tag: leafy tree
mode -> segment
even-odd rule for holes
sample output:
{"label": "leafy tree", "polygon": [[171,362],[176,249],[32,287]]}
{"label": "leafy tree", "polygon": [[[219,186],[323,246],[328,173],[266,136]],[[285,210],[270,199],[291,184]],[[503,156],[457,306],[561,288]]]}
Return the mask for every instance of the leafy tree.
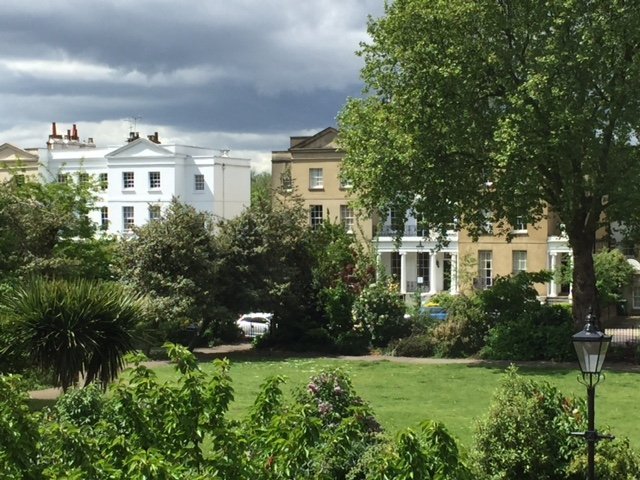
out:
{"label": "leafy tree", "polygon": [[259,198],[267,199],[271,197],[272,190],[271,181],[272,181],[270,172],[262,172],[258,173],[252,170],[251,173],[251,203],[254,204],[259,201]]}
{"label": "leafy tree", "polygon": [[68,278],[108,278],[111,274],[109,268],[112,240],[95,238],[96,227],[88,216],[94,204],[93,184],[89,182],[42,183],[31,178],[22,184],[9,179],[0,183],[0,278],[20,277],[29,274],[40,274]]}
{"label": "leafy tree", "polygon": [[141,312],[139,298],[117,284],[83,280],[66,281],[35,278],[5,294],[0,300],[0,313],[12,327],[12,341],[7,348],[12,352],[24,352],[43,370],[52,369],[56,383],[65,390],[74,385],[84,376],[85,385],[97,381],[104,387],[115,378],[124,365],[123,356],[134,348],[133,328]]}
{"label": "leafy tree", "polygon": [[489,213],[501,232],[508,231],[520,216],[531,224],[547,216],[547,209],[564,224],[574,256],[573,320],[581,322],[590,307],[597,308],[597,291],[592,255],[595,235],[602,221],[619,221],[632,228],[640,221],[640,161],[637,141],[640,101],[640,4],[619,0],[543,2],[529,1],[445,1],[397,0],[386,4],[384,17],[369,20],[370,43],[362,46],[360,53],[366,63],[362,71],[368,97],[350,100],[340,114],[341,141],[346,153],[342,173],[352,181],[354,192],[368,210],[414,210],[442,234],[454,219],[474,236],[479,235]]}
{"label": "leafy tree", "polygon": [[312,289],[311,258],[309,246],[309,231],[306,221],[306,212],[300,202],[295,198],[286,199],[261,197],[239,216],[220,225],[216,237],[216,244],[220,255],[218,266],[220,297],[229,310],[236,312],[258,310],[274,313],[275,325],[270,336],[285,341],[299,338],[303,331],[309,328],[308,321],[315,313],[315,297]]}
{"label": "leafy tree", "polygon": [[600,301],[602,306],[612,305],[618,302],[622,299],[622,288],[630,283],[635,272],[632,266],[628,263],[626,258],[623,253],[618,250],[604,250],[597,253],[594,257],[596,280]]}
{"label": "leafy tree", "polygon": [[219,299],[216,295],[218,280],[216,273],[217,252],[214,241],[212,217],[174,199],[160,219],[135,228],[133,238],[120,243],[116,269],[121,279],[143,294],[151,296],[147,311],[153,329],[159,330],[166,339],[182,328],[194,323],[200,325],[200,333],[211,327],[216,334],[225,331],[229,316],[220,308]]}

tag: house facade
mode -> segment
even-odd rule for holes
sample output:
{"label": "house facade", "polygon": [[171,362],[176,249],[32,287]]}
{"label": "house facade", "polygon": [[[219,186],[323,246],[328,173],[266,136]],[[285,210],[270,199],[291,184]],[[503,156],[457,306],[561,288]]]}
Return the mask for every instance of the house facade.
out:
{"label": "house facade", "polygon": [[[127,235],[133,226],[139,226],[159,217],[174,197],[200,211],[210,213],[219,219],[230,219],[240,214],[250,203],[250,163],[248,159],[230,157],[226,151],[217,152],[211,149],[191,146],[161,144],[156,133],[145,138],[132,131],[128,142],[123,145],[97,148],[92,139],[80,142],[75,125],[65,136],[58,135],[54,124],[46,147],[35,150],[33,161],[37,160],[37,173],[43,181],[50,182],[86,181],[90,178],[98,182],[96,208],[91,214],[92,219],[102,231],[117,235]],[[7,176],[11,171],[10,162],[5,162],[3,170]]]}
{"label": "house facade", "polygon": [[371,219],[358,215],[349,204],[350,186],[340,179],[340,171],[343,155],[336,142],[338,131],[330,127],[314,135],[291,137],[288,150],[272,151],[272,187],[276,190],[293,193],[301,197],[309,213],[309,227],[316,228],[326,220],[342,224],[346,230],[364,241],[368,242],[373,238],[374,223]]}
{"label": "house facade", "polygon": [[[474,241],[466,231],[449,230],[443,243],[437,237],[424,229],[416,218],[410,215],[403,226],[399,226],[398,215],[392,212],[374,219],[360,217],[348,208],[350,186],[340,179],[340,171],[343,155],[336,142],[338,131],[332,127],[310,136],[291,137],[288,150],[272,151],[272,187],[293,191],[300,195],[309,213],[309,224],[312,229],[326,219],[343,224],[348,231],[358,230],[363,241],[370,241],[377,252],[378,266],[397,280],[400,292],[408,299],[416,293],[431,295],[441,292],[456,294],[468,289],[490,288],[497,276],[504,276],[520,271],[555,270],[573,261],[571,250],[557,220],[551,215],[535,225],[520,224],[513,227],[512,240],[508,243],[504,236],[488,234]],[[539,297],[551,301],[571,301],[571,285],[553,282],[535,285]]]}

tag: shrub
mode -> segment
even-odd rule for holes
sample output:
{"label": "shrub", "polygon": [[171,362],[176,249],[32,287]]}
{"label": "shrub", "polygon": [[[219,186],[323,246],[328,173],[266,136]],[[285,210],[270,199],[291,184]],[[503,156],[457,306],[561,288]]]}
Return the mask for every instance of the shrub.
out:
{"label": "shrub", "polygon": [[[637,480],[640,476],[640,460],[636,452],[634,452],[630,446],[629,441],[626,437],[612,441],[602,441],[597,444],[595,460],[596,472],[596,477],[600,479],[631,480]],[[584,478],[584,474],[587,470],[587,455],[580,455],[575,458],[568,470],[568,477],[574,480],[580,480]]]}
{"label": "shrub", "polygon": [[416,357],[430,357],[434,355],[435,349],[434,341],[432,335],[428,334],[417,334],[398,340],[390,345],[393,347],[393,354],[397,356]]}
{"label": "shrub", "polygon": [[432,333],[435,351],[435,355],[441,357],[464,357],[476,354],[483,346],[488,330],[488,325],[477,296],[468,297],[460,295],[451,301],[448,310],[449,315],[447,320],[435,326]]}
{"label": "shrub", "polygon": [[368,330],[371,336],[372,345],[378,347],[385,347],[391,340],[401,338],[408,335],[410,331],[410,322],[404,318],[405,306],[403,301],[397,291],[397,286],[386,280],[370,285],[364,289],[354,303],[353,310],[353,320],[355,325],[361,325]]}
{"label": "shrub", "polygon": [[339,334],[335,342],[335,348],[337,353],[344,355],[364,355],[368,353],[371,339],[370,334],[364,328],[359,330],[354,330]]}
{"label": "shrub", "polygon": [[101,416],[103,404],[103,398],[101,390],[94,385],[90,385],[84,388],[69,390],[56,401],[54,409],[59,420],[69,422],[76,426],[91,425],[95,424]]}
{"label": "shrub", "polygon": [[565,472],[574,457],[584,449],[583,440],[569,435],[573,431],[584,431],[586,426],[584,403],[565,397],[555,388],[544,382],[537,382],[518,375],[516,367],[511,367],[507,371],[495,393],[487,416],[478,423],[475,436],[475,457],[479,470],[489,479],[548,480],[565,479]]}
{"label": "shrub", "polygon": [[469,480],[473,478],[468,468],[463,462],[455,441],[449,434],[442,424],[425,420],[420,426],[420,430],[416,432],[411,429],[399,433],[394,440],[386,440],[372,445],[364,454],[357,465],[347,476],[347,480],[376,480],[399,479],[428,480],[432,479],[451,480]]}

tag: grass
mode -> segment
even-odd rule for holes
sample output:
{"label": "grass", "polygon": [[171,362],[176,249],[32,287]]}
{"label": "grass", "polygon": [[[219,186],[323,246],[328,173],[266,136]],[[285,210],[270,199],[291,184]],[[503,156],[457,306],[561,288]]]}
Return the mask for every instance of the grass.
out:
{"label": "grass", "polygon": [[[387,431],[396,432],[407,427],[415,427],[421,421],[428,418],[442,422],[463,445],[471,446],[475,421],[486,414],[494,391],[499,384],[504,369],[500,367],[452,364],[434,365],[394,363],[387,361],[372,362],[329,359],[292,359],[238,360],[232,362],[231,373],[236,397],[230,411],[231,418],[240,418],[245,414],[257,395],[261,383],[270,375],[280,374],[288,377],[287,388],[289,394],[295,389],[304,387],[312,375],[324,369],[339,367],[349,374],[356,392],[371,405],[378,419]],[[602,429],[608,425],[612,433],[618,437],[627,436],[634,447],[640,449],[640,419],[635,414],[640,383],[640,376],[635,373],[609,372],[596,392],[596,425]],[[527,369],[520,369],[521,374],[528,375],[556,386],[565,394],[586,398],[586,389],[576,381],[578,369]],[[173,368],[168,366],[155,369],[160,379],[171,380],[176,377]],[[211,369],[210,364],[203,364],[204,369]]]}

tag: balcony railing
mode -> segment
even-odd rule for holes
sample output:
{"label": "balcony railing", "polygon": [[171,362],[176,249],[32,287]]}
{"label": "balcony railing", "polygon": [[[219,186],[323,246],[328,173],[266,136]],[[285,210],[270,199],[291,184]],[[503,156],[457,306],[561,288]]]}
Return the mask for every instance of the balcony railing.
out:
{"label": "balcony railing", "polygon": [[403,227],[384,224],[380,232],[380,236],[388,236],[392,237],[401,234],[401,236],[416,237],[429,237],[429,230],[420,227],[416,225],[406,225]]}

